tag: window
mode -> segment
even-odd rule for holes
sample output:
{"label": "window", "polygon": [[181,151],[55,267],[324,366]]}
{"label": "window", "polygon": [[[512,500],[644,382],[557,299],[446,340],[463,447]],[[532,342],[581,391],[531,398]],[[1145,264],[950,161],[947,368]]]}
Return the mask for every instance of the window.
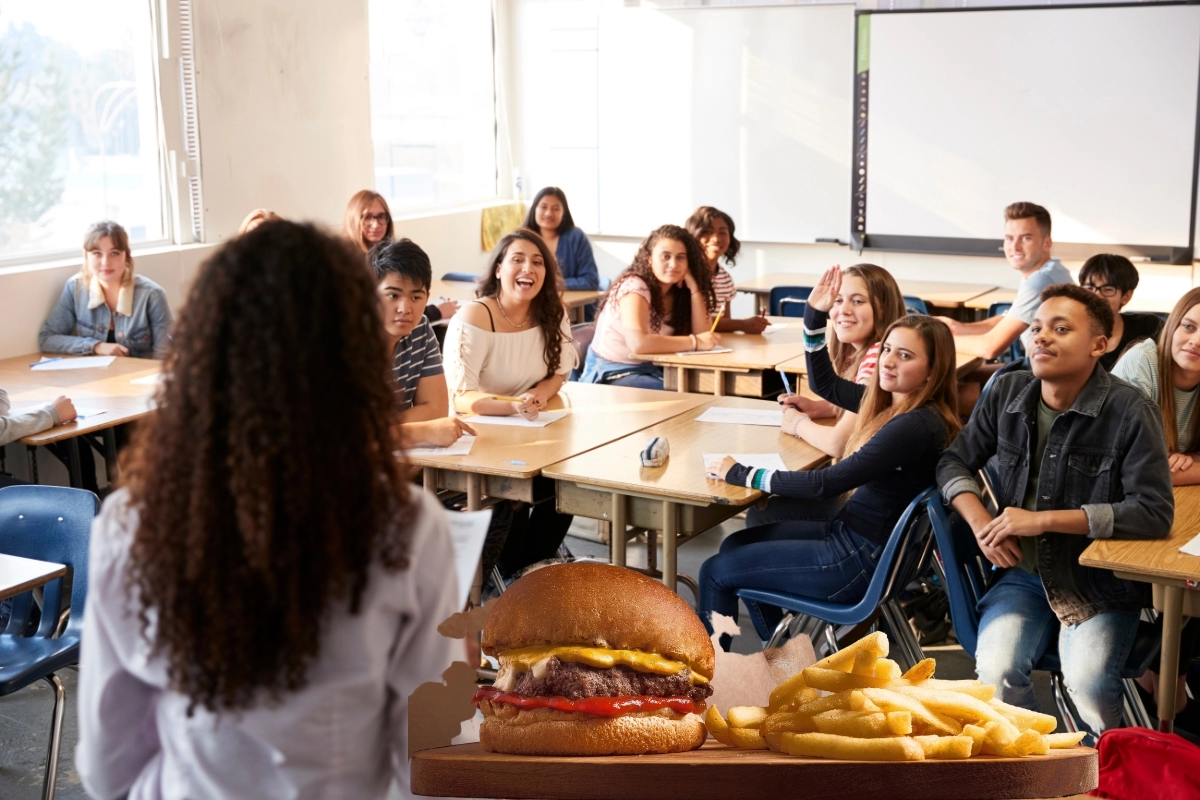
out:
{"label": "window", "polygon": [[387,197],[393,212],[450,206],[497,197],[496,131],[491,0],[456,0],[451,4],[432,0],[369,0],[371,113],[375,155],[376,190]]}
{"label": "window", "polygon": [[148,4],[143,0],[0,0],[0,262],[22,260],[41,254],[79,251],[86,226],[103,218],[121,222],[135,243],[165,239],[162,182],[159,148],[158,104],[155,92],[153,42]]}

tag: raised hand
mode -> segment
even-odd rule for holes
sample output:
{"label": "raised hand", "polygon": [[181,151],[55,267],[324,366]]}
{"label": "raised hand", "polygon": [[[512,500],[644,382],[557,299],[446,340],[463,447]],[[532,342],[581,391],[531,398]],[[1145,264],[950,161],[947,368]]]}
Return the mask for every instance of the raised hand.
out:
{"label": "raised hand", "polygon": [[842,276],[840,265],[835,265],[828,268],[823,274],[816,287],[814,287],[806,302],[816,310],[827,314],[832,308],[841,288]]}

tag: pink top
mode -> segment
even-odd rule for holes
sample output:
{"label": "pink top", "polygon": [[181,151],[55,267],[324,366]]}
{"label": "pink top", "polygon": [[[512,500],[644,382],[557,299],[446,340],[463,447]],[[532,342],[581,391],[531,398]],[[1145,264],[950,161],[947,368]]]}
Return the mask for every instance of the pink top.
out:
{"label": "pink top", "polygon": [[[591,346],[598,356],[612,362],[629,364],[642,363],[639,359],[631,358],[632,349],[627,342],[621,312],[621,300],[629,293],[635,293],[643,298],[649,307],[651,300],[650,290],[643,279],[632,275],[621,283],[614,296],[606,301],[597,319],[595,333]],[[675,334],[672,327],[664,322],[657,328],[650,328],[653,333],[670,336]]]}
{"label": "pink top", "polygon": [[864,384],[868,382],[876,369],[881,349],[881,342],[877,342],[870,347],[860,363],[855,379],[855,383],[860,384]]}

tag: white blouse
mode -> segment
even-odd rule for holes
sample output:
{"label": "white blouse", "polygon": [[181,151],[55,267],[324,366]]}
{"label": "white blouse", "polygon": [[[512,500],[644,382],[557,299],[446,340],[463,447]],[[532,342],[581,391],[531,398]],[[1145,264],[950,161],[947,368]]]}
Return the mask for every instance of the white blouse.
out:
{"label": "white blouse", "polygon": [[[455,315],[449,323],[444,344],[444,366],[448,388],[452,394],[478,391],[516,397],[548,377],[549,373],[545,358],[545,339],[539,326],[516,333],[502,333],[481,329],[463,322],[460,315]],[[565,314],[561,328],[562,348],[557,374],[568,375],[577,363],[569,322]]]}
{"label": "white blouse", "polygon": [[158,799],[275,798],[386,798],[393,775],[408,797],[407,708],[409,695],[423,682],[436,681],[463,648],[460,642],[439,635],[436,625],[456,611],[456,583],[452,546],[443,510],[430,495],[414,490],[415,513],[409,570],[392,572],[373,566],[358,615],[336,609],[321,638],[321,653],[308,669],[306,686],[274,706],[264,704],[236,713],[213,714],[200,705],[187,717],[188,698],[167,688],[167,663],[150,653],[150,640],[142,635],[136,609],[127,594],[128,553],[138,522],[124,489],[107,498],[93,526],[90,546],[89,589],[81,656],[77,769],[90,796],[100,798]]}

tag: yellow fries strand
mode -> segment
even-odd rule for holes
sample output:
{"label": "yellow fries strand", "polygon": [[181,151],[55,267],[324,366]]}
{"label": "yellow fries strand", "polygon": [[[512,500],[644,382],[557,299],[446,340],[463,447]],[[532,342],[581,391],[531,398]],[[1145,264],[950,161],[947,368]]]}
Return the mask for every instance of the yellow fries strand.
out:
{"label": "yellow fries strand", "polygon": [[1043,734],[1043,737],[1050,749],[1061,749],[1075,746],[1079,744],[1086,735],[1084,732],[1065,732],[1061,733],[1053,733]]}
{"label": "yellow fries strand", "polygon": [[735,728],[759,728],[768,715],[768,711],[766,708],[750,706],[730,707],[727,714],[729,726]]}
{"label": "yellow fries strand", "polygon": [[729,730],[728,726],[715,705],[710,705],[705,716],[705,722],[709,733],[719,742],[728,746],[734,746],[732,741],[729,736]]}
{"label": "yellow fries strand", "polygon": [[742,728],[730,728],[729,733],[732,744],[737,747],[744,749],[752,749],[763,750],[768,749],[767,743],[760,731],[756,729]]}
{"label": "yellow fries strand", "polygon": [[889,686],[890,680],[886,678],[880,678],[872,676],[866,676],[830,669],[820,668],[815,666],[804,669],[803,673],[806,684],[814,688],[826,691],[837,692],[847,690]]}
{"label": "yellow fries strand", "polygon": [[973,741],[970,736],[961,735],[957,736],[917,736],[912,738],[922,747],[925,759],[966,759],[972,755]]}
{"label": "yellow fries strand", "polygon": [[930,679],[934,673],[936,664],[933,658],[926,658],[915,665],[901,676],[902,679],[910,682],[917,683]]}
{"label": "yellow fries strand", "polygon": [[798,733],[782,735],[781,750],[789,755],[863,761],[919,761],[924,759],[924,751],[920,744],[908,737],[895,737],[871,739],[862,739],[822,733]]}

